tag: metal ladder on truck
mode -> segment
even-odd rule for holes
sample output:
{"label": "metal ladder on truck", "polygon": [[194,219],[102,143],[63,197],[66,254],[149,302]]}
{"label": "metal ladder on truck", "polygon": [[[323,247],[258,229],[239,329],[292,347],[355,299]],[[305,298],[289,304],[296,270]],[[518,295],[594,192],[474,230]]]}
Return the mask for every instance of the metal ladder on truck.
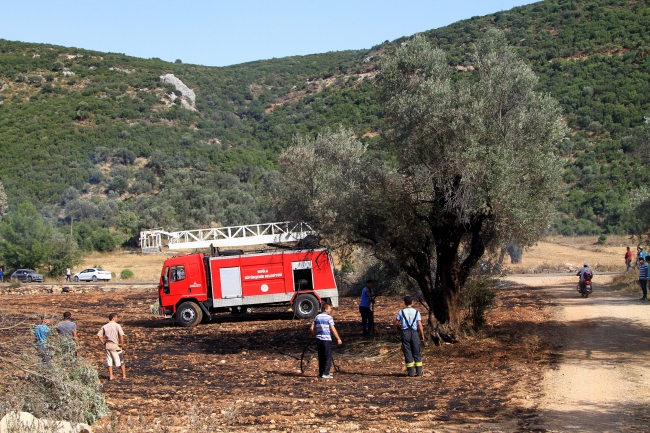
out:
{"label": "metal ladder on truck", "polygon": [[186,249],[252,246],[256,245],[277,244],[300,241],[310,235],[314,235],[314,231],[307,224],[300,222],[276,222],[270,223],[214,228],[188,230],[169,232],[159,228],[140,231],[140,245],[143,253],[153,253],[162,252],[162,247],[166,246],[170,249]]}

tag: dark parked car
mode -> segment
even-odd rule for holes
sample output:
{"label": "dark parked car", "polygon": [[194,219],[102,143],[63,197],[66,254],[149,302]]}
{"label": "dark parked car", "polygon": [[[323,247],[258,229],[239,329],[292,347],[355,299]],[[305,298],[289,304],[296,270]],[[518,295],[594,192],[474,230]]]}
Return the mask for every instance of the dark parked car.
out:
{"label": "dark parked car", "polygon": [[31,282],[43,282],[43,275],[37,273],[33,270],[23,269],[17,269],[11,276],[11,281],[18,281],[30,283]]}

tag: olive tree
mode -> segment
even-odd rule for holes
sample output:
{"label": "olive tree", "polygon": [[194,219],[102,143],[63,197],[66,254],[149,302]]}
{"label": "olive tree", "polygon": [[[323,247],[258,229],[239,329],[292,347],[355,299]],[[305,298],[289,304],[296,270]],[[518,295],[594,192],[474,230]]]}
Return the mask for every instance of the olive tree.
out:
{"label": "olive tree", "polygon": [[280,212],[286,217],[312,222],[333,247],[345,245],[369,245],[379,259],[398,266],[417,284],[430,308],[429,331],[435,343],[454,340],[460,327],[460,290],[485,252],[503,246],[512,239],[521,245],[533,244],[554,217],[553,202],[559,189],[561,165],[552,151],[565,134],[557,101],[535,91],[536,77],[497,31],[489,31],[475,46],[474,69],[465,79],[456,79],[444,52],[431,46],[423,36],[417,36],[384,60],[377,81],[387,127],[383,135],[383,148],[370,152],[348,131],[325,131],[314,138],[300,138],[279,158],[285,174],[284,183],[278,192]]}

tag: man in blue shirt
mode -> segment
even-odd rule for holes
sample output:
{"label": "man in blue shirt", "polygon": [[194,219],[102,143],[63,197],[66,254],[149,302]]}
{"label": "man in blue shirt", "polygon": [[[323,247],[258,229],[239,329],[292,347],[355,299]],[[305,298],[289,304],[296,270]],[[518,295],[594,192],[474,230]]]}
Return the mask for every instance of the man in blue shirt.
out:
{"label": "man in blue shirt", "polygon": [[647,263],[646,264],[644,259],[640,258],[639,261],[639,283],[641,287],[642,291],[642,298],[639,300],[647,300],[647,282],[649,275],[649,267]]}
{"label": "man in blue shirt", "polygon": [[47,346],[47,338],[51,332],[51,330],[49,327],[50,320],[43,316],[41,324],[37,325],[33,330],[35,337],[37,352],[44,362],[48,363],[50,361],[50,357],[49,352]]}
{"label": "man in blue shirt", "polygon": [[332,334],[337,340],[339,346],[342,342],[335,327],[333,319],[331,315],[332,307],[329,303],[324,303],[322,307],[322,312],[316,316],[311,326],[310,330],[312,334],[317,340],[319,364],[319,371],[318,378],[331,379],[334,377],[330,373],[332,362]]}
{"label": "man in blue shirt", "polygon": [[362,326],[363,336],[367,336],[374,331],[374,320],[373,313],[370,307],[376,295],[372,293],[372,290],[374,283],[372,280],[366,280],[366,286],[362,290],[361,297],[359,305],[359,310],[361,315],[362,321]]}
{"label": "man in blue shirt", "polygon": [[395,324],[401,331],[401,335],[402,349],[408,374],[410,377],[423,375],[422,367],[421,344],[425,338],[420,314],[416,309],[412,308],[412,300],[410,296],[405,296],[404,299],[405,308],[398,313]]}

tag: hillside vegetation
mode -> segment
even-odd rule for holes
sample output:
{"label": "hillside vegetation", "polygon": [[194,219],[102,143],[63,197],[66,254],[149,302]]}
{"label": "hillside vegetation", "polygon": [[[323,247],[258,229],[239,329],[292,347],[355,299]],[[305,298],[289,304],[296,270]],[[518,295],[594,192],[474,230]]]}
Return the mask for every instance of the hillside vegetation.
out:
{"label": "hillside vegetation", "polygon": [[[381,56],[408,40],[396,40],[369,49],[267,60],[220,68],[167,62],[74,48],[0,40],[0,177],[13,210],[23,201],[33,201],[51,223],[67,232],[72,219],[74,235],[82,249],[107,250],[127,241],[133,244],[141,227],[189,228],[259,222],[270,218],[267,202],[277,176],[276,156],[298,134],[313,134],[325,127],[349,126],[371,149],[378,145],[383,122],[373,81]],[[650,2],[646,1],[611,0],[579,1],[549,0],[482,17],[475,17],[425,34],[448,53],[449,63],[457,67],[457,79],[472,79],[471,46],[488,27],[499,27],[539,76],[538,90],[550,93],[560,101],[572,136],[557,146],[565,160],[566,195],[553,230],[563,234],[635,233],[643,229],[629,212],[629,191],[650,180],[636,156],[640,143],[634,136],[650,109]],[[196,93],[193,106],[173,85],[161,82],[160,76],[172,73]]]}

